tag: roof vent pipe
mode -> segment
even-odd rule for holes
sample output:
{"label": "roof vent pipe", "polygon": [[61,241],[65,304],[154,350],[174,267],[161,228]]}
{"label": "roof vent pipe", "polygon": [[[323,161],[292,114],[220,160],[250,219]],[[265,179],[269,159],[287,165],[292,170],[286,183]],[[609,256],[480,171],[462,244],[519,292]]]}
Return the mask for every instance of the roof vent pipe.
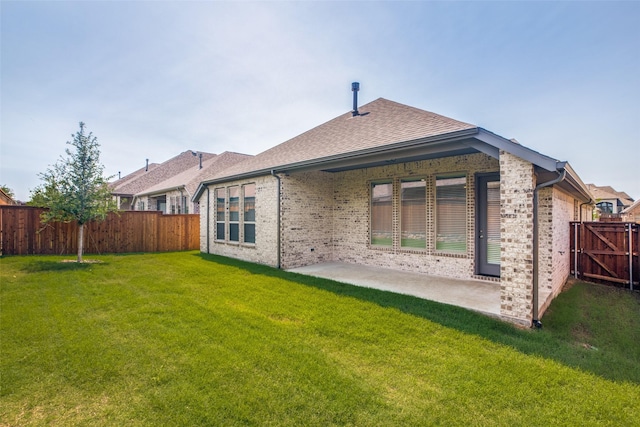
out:
{"label": "roof vent pipe", "polygon": [[191,152],[193,156],[198,156],[199,158],[199,169],[202,169],[202,160],[203,154],[201,152],[199,153],[193,151]]}
{"label": "roof vent pipe", "polygon": [[148,157],[146,160],[146,163],[145,172],[148,171],[149,161]]}
{"label": "roof vent pipe", "polygon": [[353,107],[352,116],[355,116],[354,117],[359,115],[358,108],[357,98],[357,94],[359,90],[359,82],[354,82],[352,83],[353,101]]}

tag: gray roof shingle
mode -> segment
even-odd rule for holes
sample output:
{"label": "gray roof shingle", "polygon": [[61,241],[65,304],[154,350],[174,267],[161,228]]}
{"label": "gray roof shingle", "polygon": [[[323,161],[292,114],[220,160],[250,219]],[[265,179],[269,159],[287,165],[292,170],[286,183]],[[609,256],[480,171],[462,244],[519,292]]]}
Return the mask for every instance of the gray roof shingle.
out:
{"label": "gray roof shingle", "polygon": [[261,153],[218,174],[214,178],[218,179],[266,169],[274,169],[300,162],[345,154],[402,142],[476,128],[476,126],[413,107],[380,98],[359,108],[360,115],[354,117],[348,112]]}
{"label": "gray roof shingle", "polygon": [[121,178],[108,184],[111,189],[113,194],[120,194],[119,190],[125,186],[125,185],[130,183],[146,172],[155,168],[160,165],[157,163],[152,163],[147,166],[143,167],[133,172],[128,174]]}
{"label": "gray roof shingle", "polygon": [[[194,166],[197,168],[199,164],[199,160],[198,156],[194,156],[192,150],[187,150],[172,158],[160,164],[156,167],[138,175],[135,179],[127,181],[117,187],[112,193],[116,194],[129,195],[137,194],[154,186],[161,182],[181,173],[189,168]],[[203,153],[203,162],[216,156],[216,154],[210,153]]]}
{"label": "gray roof shingle", "polygon": [[202,162],[202,169],[199,168],[199,164],[190,167],[186,170],[168,179],[158,183],[136,194],[136,196],[159,193],[164,192],[178,188],[184,188],[190,196],[194,193],[200,182],[207,180],[229,167],[254,156],[232,152],[225,152]]}

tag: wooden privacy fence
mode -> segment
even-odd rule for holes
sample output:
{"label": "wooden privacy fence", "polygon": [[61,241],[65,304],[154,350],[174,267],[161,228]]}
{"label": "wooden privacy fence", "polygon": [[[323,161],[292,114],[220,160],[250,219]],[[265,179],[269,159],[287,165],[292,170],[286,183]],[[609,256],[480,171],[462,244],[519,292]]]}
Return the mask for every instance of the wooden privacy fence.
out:
{"label": "wooden privacy fence", "polygon": [[[143,252],[156,252],[199,249],[199,214],[164,215],[157,211],[124,211],[117,214],[112,213],[102,222],[91,221],[84,226],[84,252],[89,254]],[[40,215],[45,209],[25,206],[0,206],[0,255],[53,254],[77,254],[77,246],[78,228],[75,222],[67,223],[53,222],[45,226],[40,222]]]}
{"label": "wooden privacy fence", "polygon": [[571,222],[571,238],[570,242],[571,256],[571,273],[577,278],[601,283],[628,286],[631,290],[640,289],[639,230],[639,224],[635,223],[611,222]]}

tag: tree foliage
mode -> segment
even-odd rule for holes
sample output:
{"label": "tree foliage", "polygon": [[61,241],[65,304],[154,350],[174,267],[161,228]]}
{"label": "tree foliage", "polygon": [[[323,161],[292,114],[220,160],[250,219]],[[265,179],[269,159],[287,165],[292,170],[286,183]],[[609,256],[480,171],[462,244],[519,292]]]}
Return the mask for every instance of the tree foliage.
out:
{"label": "tree foliage", "polygon": [[100,150],[97,140],[92,133],[86,134],[84,122],[79,122],[80,129],[67,144],[72,147],[65,149],[66,157],[61,156],[58,162],[48,168],[46,172],[39,175],[43,183],[32,191],[31,200],[29,204],[49,208],[42,215],[43,222],[58,221],[68,222],[77,221],[79,227],[78,246],[78,262],[82,262],[83,236],[84,224],[92,220],[104,220],[109,212],[116,211],[117,207],[110,193],[108,186],[108,178],[103,177],[104,168],[99,161]]}

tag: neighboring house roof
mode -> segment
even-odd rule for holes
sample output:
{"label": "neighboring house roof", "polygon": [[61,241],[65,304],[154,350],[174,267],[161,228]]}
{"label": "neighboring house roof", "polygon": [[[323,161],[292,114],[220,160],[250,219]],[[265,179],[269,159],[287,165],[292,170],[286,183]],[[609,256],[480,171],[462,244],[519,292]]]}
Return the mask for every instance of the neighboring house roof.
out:
{"label": "neighboring house roof", "polygon": [[12,205],[16,204],[15,200],[9,195],[1,188],[0,189],[0,204],[5,205]]}
{"label": "neighboring house roof", "polygon": [[[139,173],[132,179],[126,181],[116,187],[111,194],[128,195],[133,195],[141,192],[157,184],[183,172],[192,167],[198,167],[200,161],[198,155],[194,155],[192,150],[187,150],[172,158],[143,173]],[[202,153],[202,161],[204,162],[216,156],[216,154],[210,153]],[[123,179],[127,179],[128,175]]]}
{"label": "neighboring house roof", "polygon": [[500,150],[504,150],[532,163],[539,168],[541,181],[555,178],[561,170],[566,171],[566,178],[560,185],[580,194],[585,201],[591,201],[591,195],[585,185],[567,163],[556,160],[471,124],[449,118],[427,111],[380,98],[359,108],[359,114],[354,116],[348,112],[285,142],[261,153],[250,159],[227,169],[201,184],[193,198],[197,200],[206,185],[237,179],[241,179],[273,173],[309,170],[338,171],[449,156],[482,152],[498,159]]}
{"label": "neighboring house roof", "polygon": [[109,183],[109,187],[111,188],[113,194],[120,194],[119,190],[148,171],[153,170],[160,165],[157,163],[152,163],[147,166],[141,168],[115,181]]}
{"label": "neighboring house roof", "polygon": [[253,157],[254,156],[232,152],[225,152],[203,162],[201,170],[198,165],[193,166],[181,173],[150,187],[139,193],[135,193],[135,197],[164,193],[171,190],[178,189],[184,189],[190,197],[193,194],[201,182],[214,176],[224,169]]}
{"label": "neighboring house roof", "polygon": [[618,205],[627,206],[632,204],[634,200],[625,192],[620,192],[616,190],[610,186],[598,186],[594,184],[587,184],[587,186],[591,192],[594,196],[596,200],[613,200],[617,199],[622,203]]}
{"label": "neighboring house roof", "polygon": [[624,209],[621,213],[624,214],[630,214],[636,212],[634,211],[638,211],[640,214],[640,199]]}

